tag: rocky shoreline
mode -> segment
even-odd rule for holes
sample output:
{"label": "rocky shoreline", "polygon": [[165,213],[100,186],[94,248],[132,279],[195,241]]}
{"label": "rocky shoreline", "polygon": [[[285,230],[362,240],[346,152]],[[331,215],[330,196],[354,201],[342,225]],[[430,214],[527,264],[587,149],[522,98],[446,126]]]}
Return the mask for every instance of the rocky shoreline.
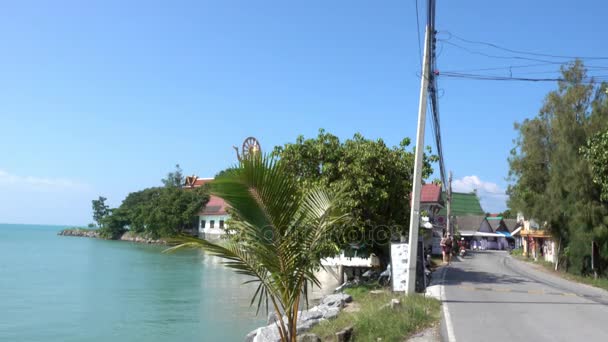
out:
{"label": "rocky shoreline", "polygon": [[[340,293],[328,295],[321,300],[320,304],[307,310],[299,312],[297,327],[297,334],[300,335],[306,332],[322,321],[335,318],[346,305],[352,301],[352,297],[349,294]],[[245,338],[245,342],[276,342],[280,341],[280,336],[276,322],[277,318],[274,312],[268,316],[268,325],[257,329],[249,333]]]}
{"label": "rocky shoreline", "polygon": [[[127,241],[131,242],[148,244],[167,245],[167,241],[160,239],[154,239],[145,235],[135,234],[131,232],[126,232],[115,240]],[[58,235],[63,236],[81,237],[96,238],[101,238],[98,230],[94,229],[72,228],[68,228],[70,229],[65,229],[59,232]]]}

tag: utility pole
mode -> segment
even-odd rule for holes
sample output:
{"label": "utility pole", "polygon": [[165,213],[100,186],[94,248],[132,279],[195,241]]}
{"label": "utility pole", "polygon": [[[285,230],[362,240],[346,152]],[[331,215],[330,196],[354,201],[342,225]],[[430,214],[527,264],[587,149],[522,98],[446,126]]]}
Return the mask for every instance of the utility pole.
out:
{"label": "utility pole", "polygon": [[449,175],[447,190],[447,200],[446,207],[447,211],[446,226],[446,232],[452,235],[453,235],[453,231],[451,223],[451,211],[452,191],[451,187],[452,181],[452,173],[450,170]]}
{"label": "utility pole", "polygon": [[422,171],[424,143],[427,102],[427,93],[430,76],[430,67],[432,40],[434,33],[434,28],[432,24],[434,21],[434,0],[428,0],[428,7],[429,14],[425,31],[425,39],[419,103],[416,146],[415,155],[413,181],[413,189],[412,194],[413,198],[410,217],[408,258],[409,262],[407,280],[406,294],[414,294],[416,286],[418,235],[420,219],[420,199],[422,183]]}

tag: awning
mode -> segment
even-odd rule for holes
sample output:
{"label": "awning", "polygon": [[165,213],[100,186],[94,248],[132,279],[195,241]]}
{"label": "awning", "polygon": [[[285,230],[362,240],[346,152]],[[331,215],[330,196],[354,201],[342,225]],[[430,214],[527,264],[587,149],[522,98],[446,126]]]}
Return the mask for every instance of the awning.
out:
{"label": "awning", "polygon": [[459,232],[460,234],[460,236],[465,236],[470,237],[468,236],[479,237],[505,237],[505,235],[501,234],[491,233],[472,231],[464,231],[464,230]]}
{"label": "awning", "polygon": [[511,234],[512,233],[501,231],[497,231],[497,233],[503,235],[508,238],[513,238]]}

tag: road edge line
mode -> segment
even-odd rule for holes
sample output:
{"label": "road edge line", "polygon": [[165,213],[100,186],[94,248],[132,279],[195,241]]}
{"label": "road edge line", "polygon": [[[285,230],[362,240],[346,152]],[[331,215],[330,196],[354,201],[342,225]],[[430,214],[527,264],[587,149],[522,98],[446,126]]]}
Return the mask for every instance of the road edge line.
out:
{"label": "road edge line", "polygon": [[451,316],[449,312],[448,305],[446,298],[445,291],[445,278],[447,271],[448,266],[445,266],[443,270],[440,285],[440,297],[443,304],[443,309],[445,325],[446,330],[447,334],[447,342],[456,342],[453,326],[451,319]]}

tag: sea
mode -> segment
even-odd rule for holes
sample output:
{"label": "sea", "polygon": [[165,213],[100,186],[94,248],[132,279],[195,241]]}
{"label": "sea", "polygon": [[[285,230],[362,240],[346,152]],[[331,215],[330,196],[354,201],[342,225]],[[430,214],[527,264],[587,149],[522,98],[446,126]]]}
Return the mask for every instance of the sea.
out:
{"label": "sea", "polygon": [[57,226],[0,224],[0,341],[62,341],[108,341],[112,342],[131,341],[242,341],[247,333],[266,322],[265,310],[261,310],[259,316],[249,304],[255,288],[251,285],[242,285],[247,279],[223,266],[218,258],[206,255],[200,250],[179,251],[173,254],[161,253],[165,247],[120,241],[109,241],[91,238],[58,236],[58,232],[66,227]]}

